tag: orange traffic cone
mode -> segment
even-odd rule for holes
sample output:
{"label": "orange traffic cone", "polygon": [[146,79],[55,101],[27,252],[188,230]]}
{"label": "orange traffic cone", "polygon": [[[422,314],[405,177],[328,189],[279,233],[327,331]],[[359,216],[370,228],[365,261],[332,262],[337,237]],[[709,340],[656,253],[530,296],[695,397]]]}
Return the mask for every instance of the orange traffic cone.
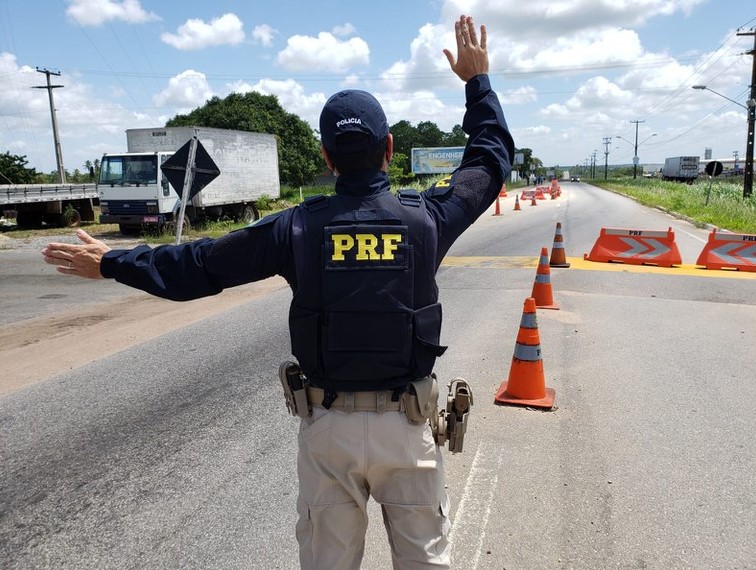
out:
{"label": "orange traffic cone", "polygon": [[551,267],[569,268],[571,264],[566,261],[566,257],[563,240],[561,227],[561,223],[557,221],[553,245],[549,265]]}
{"label": "orange traffic cone", "polygon": [[500,202],[499,196],[498,198],[497,196],[496,200],[494,216],[498,216],[501,215]]}
{"label": "orange traffic cone", "polygon": [[499,196],[504,198],[508,197],[506,189],[506,184],[504,183],[501,188]]}
{"label": "orange traffic cone", "polygon": [[495,404],[528,406],[549,409],[554,407],[555,391],[545,386],[545,382],[536,314],[536,303],[534,298],[530,297],[525,300],[521,322],[517,337],[514,353],[507,381],[501,384],[495,397]]}
{"label": "orange traffic cone", "polygon": [[537,200],[535,194],[534,194],[531,201],[531,206],[537,206]]}
{"label": "orange traffic cone", "polygon": [[521,209],[520,203],[519,200],[519,195],[516,195],[516,199],[515,204],[513,210],[516,211],[520,211]]}
{"label": "orange traffic cone", "polygon": [[536,275],[531,295],[535,300],[537,308],[550,309],[559,309],[559,306],[554,302],[550,277],[549,261],[547,248],[543,246],[541,253]]}

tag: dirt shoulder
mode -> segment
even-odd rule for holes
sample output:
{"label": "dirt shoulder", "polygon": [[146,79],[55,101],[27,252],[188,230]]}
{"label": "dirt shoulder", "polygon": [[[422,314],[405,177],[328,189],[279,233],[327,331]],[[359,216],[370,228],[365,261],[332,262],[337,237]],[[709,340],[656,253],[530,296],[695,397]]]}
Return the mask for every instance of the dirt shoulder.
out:
{"label": "dirt shoulder", "polygon": [[0,332],[0,360],[3,370],[0,380],[0,395],[21,389],[185,326],[286,287],[286,280],[276,277],[259,282],[227,290],[220,295],[188,302],[177,303],[145,295],[135,295],[121,301],[98,304],[84,308],[57,313],[53,316],[38,317],[3,326]]}

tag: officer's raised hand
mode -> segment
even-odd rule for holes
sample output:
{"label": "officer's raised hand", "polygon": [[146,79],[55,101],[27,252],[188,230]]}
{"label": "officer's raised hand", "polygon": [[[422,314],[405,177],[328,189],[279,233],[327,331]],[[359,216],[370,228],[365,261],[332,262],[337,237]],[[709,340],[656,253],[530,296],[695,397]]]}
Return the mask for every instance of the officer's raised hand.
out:
{"label": "officer's raised hand", "polygon": [[479,42],[472,16],[462,15],[455,25],[455,32],[457,44],[457,55],[456,62],[453,54],[447,49],[443,50],[449,62],[452,71],[465,82],[480,74],[487,74],[489,65],[486,44],[486,27],[481,25]]}

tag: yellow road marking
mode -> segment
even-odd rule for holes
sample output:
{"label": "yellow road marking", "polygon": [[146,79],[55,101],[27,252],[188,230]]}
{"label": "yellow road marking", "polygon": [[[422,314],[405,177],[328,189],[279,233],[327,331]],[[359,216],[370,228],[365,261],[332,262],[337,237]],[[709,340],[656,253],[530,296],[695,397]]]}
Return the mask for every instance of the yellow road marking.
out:
{"label": "yellow road marking", "polygon": [[[696,265],[684,264],[670,268],[647,265],[634,265],[618,263],[610,263],[592,262],[582,258],[568,257],[567,262],[571,265],[569,269],[596,271],[639,273],[650,273],[736,279],[746,279],[756,280],[756,272],[750,272],[730,270],[708,270]],[[539,257],[511,256],[470,256],[464,257],[446,256],[441,265],[447,267],[518,269],[537,268]],[[564,268],[551,268],[552,271],[564,271]]]}

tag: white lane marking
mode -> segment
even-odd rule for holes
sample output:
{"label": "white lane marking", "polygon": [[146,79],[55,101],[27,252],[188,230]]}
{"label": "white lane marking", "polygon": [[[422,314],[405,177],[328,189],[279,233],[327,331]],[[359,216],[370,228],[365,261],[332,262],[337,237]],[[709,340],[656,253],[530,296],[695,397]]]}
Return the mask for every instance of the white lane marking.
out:
{"label": "white lane marking", "polygon": [[[498,481],[498,476],[503,460],[503,453],[498,453],[498,461],[492,474],[489,469],[479,466],[479,460],[482,455],[482,445],[477,450],[469,471],[462,496],[448,536],[452,554],[454,550],[454,537],[457,530],[464,535],[469,535],[461,543],[467,545],[474,545],[474,552],[472,556],[465,555],[465,567],[472,569],[477,568],[483,548],[487,525],[491,514],[491,506]],[[468,503],[474,503],[467,517]],[[480,489],[488,489],[487,493],[480,494]],[[485,455],[490,457],[493,450]],[[470,531],[465,533],[466,528]]]}

